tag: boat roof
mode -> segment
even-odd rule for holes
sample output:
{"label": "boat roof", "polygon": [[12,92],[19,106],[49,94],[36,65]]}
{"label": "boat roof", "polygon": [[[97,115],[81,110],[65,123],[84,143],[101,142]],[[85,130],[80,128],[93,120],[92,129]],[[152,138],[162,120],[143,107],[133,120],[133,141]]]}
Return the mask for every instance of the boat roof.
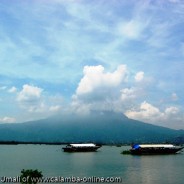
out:
{"label": "boat roof", "polygon": [[134,148],[140,148],[138,147],[143,148],[161,148],[162,147],[167,148],[171,148],[176,147],[174,145],[170,144],[137,144],[132,147]]}
{"label": "boat roof", "polygon": [[95,147],[96,145],[92,143],[86,143],[84,144],[70,144],[71,146],[76,147]]}

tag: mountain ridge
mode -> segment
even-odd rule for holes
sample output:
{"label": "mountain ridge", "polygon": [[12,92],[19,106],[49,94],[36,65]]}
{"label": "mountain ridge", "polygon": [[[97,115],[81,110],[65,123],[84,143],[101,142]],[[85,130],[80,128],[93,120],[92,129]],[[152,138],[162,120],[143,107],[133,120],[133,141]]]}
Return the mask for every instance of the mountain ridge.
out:
{"label": "mountain ridge", "polygon": [[118,143],[145,142],[152,142],[156,143],[163,142],[173,142],[178,141],[184,143],[184,130],[175,130],[168,128],[154,125],[131,119],[128,118],[124,115],[119,113],[109,112],[103,112],[99,113],[93,113],[89,116],[78,116],[74,114],[70,115],[59,115],[35,121],[31,121],[23,123],[11,124],[0,124],[0,141],[26,141],[37,142],[41,141],[46,142],[98,142],[107,144]]}

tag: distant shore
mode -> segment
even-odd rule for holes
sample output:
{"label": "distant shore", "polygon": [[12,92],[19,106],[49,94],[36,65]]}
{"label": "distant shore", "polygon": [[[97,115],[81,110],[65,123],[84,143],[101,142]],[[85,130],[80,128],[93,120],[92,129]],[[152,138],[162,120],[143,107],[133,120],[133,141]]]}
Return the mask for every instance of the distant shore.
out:
{"label": "distant shore", "polygon": [[[70,143],[68,142],[52,142],[36,141],[0,141],[0,145],[11,145],[26,144],[34,144],[38,145],[36,144],[43,145],[64,145],[71,144],[71,141]],[[116,146],[118,147],[123,146],[127,146],[128,144],[128,146],[131,144],[123,143],[97,143],[95,144],[103,145]],[[79,143],[78,141],[77,143]]]}
{"label": "distant shore", "polygon": [[[0,145],[13,145],[26,144],[41,145],[65,145],[73,143],[85,143],[83,142],[56,142],[40,141],[0,141]],[[124,146],[129,146],[133,144],[132,142],[130,143],[105,143],[93,142],[94,143],[98,145],[102,145],[115,146],[119,147]],[[157,144],[166,144],[166,142],[160,142],[158,143],[157,141]],[[148,144],[152,144],[155,142],[145,142]],[[177,144],[179,145],[184,143],[170,143],[173,144]],[[86,141],[86,143],[92,142],[93,141]]]}
{"label": "distant shore", "polygon": [[11,145],[26,144],[38,144],[53,145],[58,145],[67,144],[69,143],[59,142],[49,142],[37,141],[39,142],[35,141],[0,141],[0,145]]}

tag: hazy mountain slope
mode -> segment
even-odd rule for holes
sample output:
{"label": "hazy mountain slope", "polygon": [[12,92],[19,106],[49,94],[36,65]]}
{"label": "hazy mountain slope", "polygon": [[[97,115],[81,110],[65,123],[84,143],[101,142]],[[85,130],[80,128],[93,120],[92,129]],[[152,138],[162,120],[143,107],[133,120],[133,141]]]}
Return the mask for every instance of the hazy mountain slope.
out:
{"label": "hazy mountain slope", "polygon": [[44,141],[53,142],[57,141],[62,142],[85,142],[92,141],[94,142],[111,143],[150,142],[173,141],[179,138],[183,139],[184,135],[184,131],[180,131],[174,130],[167,128],[156,126],[148,124],[134,120],[129,119],[121,114],[114,113],[110,112],[105,112],[101,114],[95,113],[89,116],[81,117],[75,115],[67,116],[57,116],[46,119],[35,121],[18,124],[0,124],[0,140],[9,141],[15,140],[16,141]]}

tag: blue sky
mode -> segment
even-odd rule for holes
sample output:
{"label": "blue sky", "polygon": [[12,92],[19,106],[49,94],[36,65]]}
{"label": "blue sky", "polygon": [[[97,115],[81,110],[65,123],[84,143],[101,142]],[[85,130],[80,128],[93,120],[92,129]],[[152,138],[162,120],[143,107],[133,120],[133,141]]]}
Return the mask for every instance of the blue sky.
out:
{"label": "blue sky", "polygon": [[184,4],[182,0],[145,0],[141,1],[131,0],[127,1],[121,0],[114,0],[108,1],[100,0],[15,0],[0,0],[0,7],[0,119],[0,123],[15,123],[44,118],[63,112],[68,113],[74,112],[83,115],[90,114],[91,111],[102,111],[107,110],[124,113],[130,118],[175,129],[184,129],[184,83],[184,33]]}

